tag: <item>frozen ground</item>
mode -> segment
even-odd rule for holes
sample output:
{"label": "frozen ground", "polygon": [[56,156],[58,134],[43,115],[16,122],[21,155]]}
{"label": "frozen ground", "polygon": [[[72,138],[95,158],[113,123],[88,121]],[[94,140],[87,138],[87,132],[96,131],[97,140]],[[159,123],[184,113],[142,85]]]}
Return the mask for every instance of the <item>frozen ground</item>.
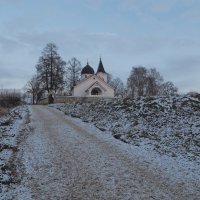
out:
{"label": "frozen ground", "polygon": [[195,97],[187,95],[186,96],[172,97],[151,97],[134,99],[118,100],[109,103],[103,102],[91,104],[71,103],[53,105],[64,113],[73,117],[81,118],[85,122],[92,123],[98,128],[103,131],[110,131],[114,137],[135,146],[144,146],[158,152],[162,155],[167,155],[175,158],[179,158],[193,161],[198,164],[200,164],[200,95]]}
{"label": "frozen ground", "polygon": [[21,178],[21,173],[17,170],[20,165],[20,161],[17,157],[19,152],[19,147],[21,143],[26,137],[27,135],[30,131],[28,124],[29,124],[29,112],[28,107],[24,106],[20,106],[10,110],[9,114],[6,115],[0,118],[0,199],[12,199],[9,197],[13,190],[14,192],[15,185],[19,183]]}
{"label": "frozen ground", "polygon": [[[112,131],[107,129],[108,124],[105,112],[104,126],[100,126],[104,123],[99,119],[86,123],[76,118],[72,118],[53,108],[45,106],[34,106],[30,108],[31,117],[25,107],[21,118],[17,124],[22,124],[16,129],[16,133],[20,132],[26,133],[21,136],[17,145],[18,150],[13,160],[12,160],[16,167],[18,182],[14,183],[0,194],[2,199],[46,199],[111,199],[115,200],[122,199],[128,199],[132,200],[143,199],[188,199],[198,199],[200,195],[200,176],[198,159],[189,159],[181,154],[175,157],[168,154],[161,153],[153,149],[151,144],[147,145],[145,142],[138,145],[128,144],[124,137],[126,143],[116,139],[111,135]],[[78,108],[60,104],[55,106],[61,109],[72,110],[75,114],[79,113]],[[84,121],[92,119],[94,115],[89,116],[86,104]],[[99,112],[100,106],[89,105]],[[97,129],[94,125],[98,126],[104,131]],[[117,122],[124,118],[120,117]],[[119,106],[118,102],[115,106]],[[21,128],[25,130],[21,132]],[[126,122],[123,126],[126,127]],[[106,104],[105,107],[110,106]]]}

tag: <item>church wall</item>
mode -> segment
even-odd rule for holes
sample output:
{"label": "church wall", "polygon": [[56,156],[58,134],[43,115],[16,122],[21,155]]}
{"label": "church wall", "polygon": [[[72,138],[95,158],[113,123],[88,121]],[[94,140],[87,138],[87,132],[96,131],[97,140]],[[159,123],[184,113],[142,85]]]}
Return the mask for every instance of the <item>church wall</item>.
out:
{"label": "church wall", "polygon": [[87,87],[88,88],[96,81],[96,77],[94,80],[93,78],[91,79],[91,78],[86,81],[76,86],[73,91],[73,96],[86,96],[85,91],[86,89],[87,91]]}
{"label": "church wall", "polygon": [[[91,97],[92,95],[92,97],[95,95],[87,94],[84,92],[93,84],[97,81],[99,81],[97,77],[96,79],[95,76],[92,78],[91,78],[84,82],[76,86],[73,91],[73,96],[78,97]],[[114,91],[113,89],[109,87],[105,84],[100,83],[102,86],[106,88],[106,91],[100,96],[103,97],[114,97]]]}
{"label": "church wall", "polygon": [[[107,91],[104,91],[100,88],[102,91],[103,92],[101,96],[100,94],[99,96],[104,97],[114,97],[114,92],[111,88],[107,87],[106,90]],[[91,89],[88,95],[88,97],[91,97],[96,95],[91,95],[91,93],[92,89]],[[98,96],[98,95],[97,94],[97,96]]]}
{"label": "church wall", "polygon": [[[59,96],[55,97],[54,103],[93,103],[103,100],[108,102],[112,102],[114,99],[118,99],[119,98],[115,98],[107,97],[108,98],[102,97],[103,98],[99,97],[82,97],[66,96]],[[41,105],[47,105],[48,103],[48,99],[46,98],[44,99],[39,102],[37,102]]]}
{"label": "church wall", "polygon": [[107,74],[105,73],[99,72],[98,71],[97,76],[101,78],[107,83],[108,79],[107,81]]}

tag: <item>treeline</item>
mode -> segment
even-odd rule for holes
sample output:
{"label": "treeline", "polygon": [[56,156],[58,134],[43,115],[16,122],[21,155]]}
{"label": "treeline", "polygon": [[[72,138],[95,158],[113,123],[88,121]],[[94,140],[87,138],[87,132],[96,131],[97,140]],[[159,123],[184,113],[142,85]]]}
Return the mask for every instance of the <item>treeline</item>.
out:
{"label": "treeline", "polygon": [[[27,93],[31,95],[32,101],[33,104],[37,104],[44,96],[49,96],[49,102],[53,101],[53,94],[71,95],[73,87],[75,86],[78,80],[80,80],[80,73],[82,67],[80,61],[76,58],[71,58],[67,63],[62,59],[58,52],[58,49],[56,45],[52,43],[48,43],[43,50],[41,54],[35,67],[36,71],[35,75],[31,79],[27,84],[25,88]],[[109,73],[108,78],[108,83],[114,88],[115,92],[115,96],[120,97],[130,96],[131,97],[143,96],[166,95],[172,95],[177,94],[178,90],[177,89],[172,82],[165,82],[159,73],[156,69],[149,69],[149,70],[144,67],[138,66],[140,67],[133,67],[132,69],[126,85],[123,82],[120,78],[113,78]]]}
{"label": "treeline", "polygon": [[143,96],[154,96],[158,95],[160,96],[175,95],[178,93],[178,89],[173,83],[169,81],[165,82],[163,78],[160,74],[155,68],[147,69],[144,67],[141,66],[137,67],[133,67],[131,71],[130,75],[127,81],[127,95],[132,97]]}
{"label": "treeline", "polygon": [[0,107],[5,108],[11,108],[16,106],[21,105],[22,101],[21,94],[18,92],[11,92],[3,91],[5,92],[0,92]]}

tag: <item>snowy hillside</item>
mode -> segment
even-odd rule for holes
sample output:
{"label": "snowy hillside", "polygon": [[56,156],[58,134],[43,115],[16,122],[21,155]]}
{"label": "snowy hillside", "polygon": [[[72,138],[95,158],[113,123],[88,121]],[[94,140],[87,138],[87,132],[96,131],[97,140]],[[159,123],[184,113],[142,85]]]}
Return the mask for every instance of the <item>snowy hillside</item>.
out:
{"label": "snowy hillside", "polygon": [[200,96],[195,96],[185,95],[187,96],[169,97],[153,97],[133,99],[117,100],[111,103],[103,102],[91,104],[72,103],[66,104],[58,104],[54,106],[63,111],[68,115],[82,119],[84,122],[88,122],[93,124],[101,130],[111,132],[114,137],[128,143],[130,143],[136,146],[144,146],[161,154],[176,158],[177,157],[181,157],[200,164]]}

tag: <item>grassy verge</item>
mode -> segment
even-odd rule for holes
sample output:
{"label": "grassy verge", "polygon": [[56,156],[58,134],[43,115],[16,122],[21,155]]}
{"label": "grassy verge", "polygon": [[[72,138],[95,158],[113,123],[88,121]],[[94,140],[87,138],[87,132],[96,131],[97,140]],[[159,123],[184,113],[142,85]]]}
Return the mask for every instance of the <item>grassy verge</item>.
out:
{"label": "grassy verge", "polygon": [[0,116],[2,116],[8,114],[8,109],[6,108],[0,107]]}

